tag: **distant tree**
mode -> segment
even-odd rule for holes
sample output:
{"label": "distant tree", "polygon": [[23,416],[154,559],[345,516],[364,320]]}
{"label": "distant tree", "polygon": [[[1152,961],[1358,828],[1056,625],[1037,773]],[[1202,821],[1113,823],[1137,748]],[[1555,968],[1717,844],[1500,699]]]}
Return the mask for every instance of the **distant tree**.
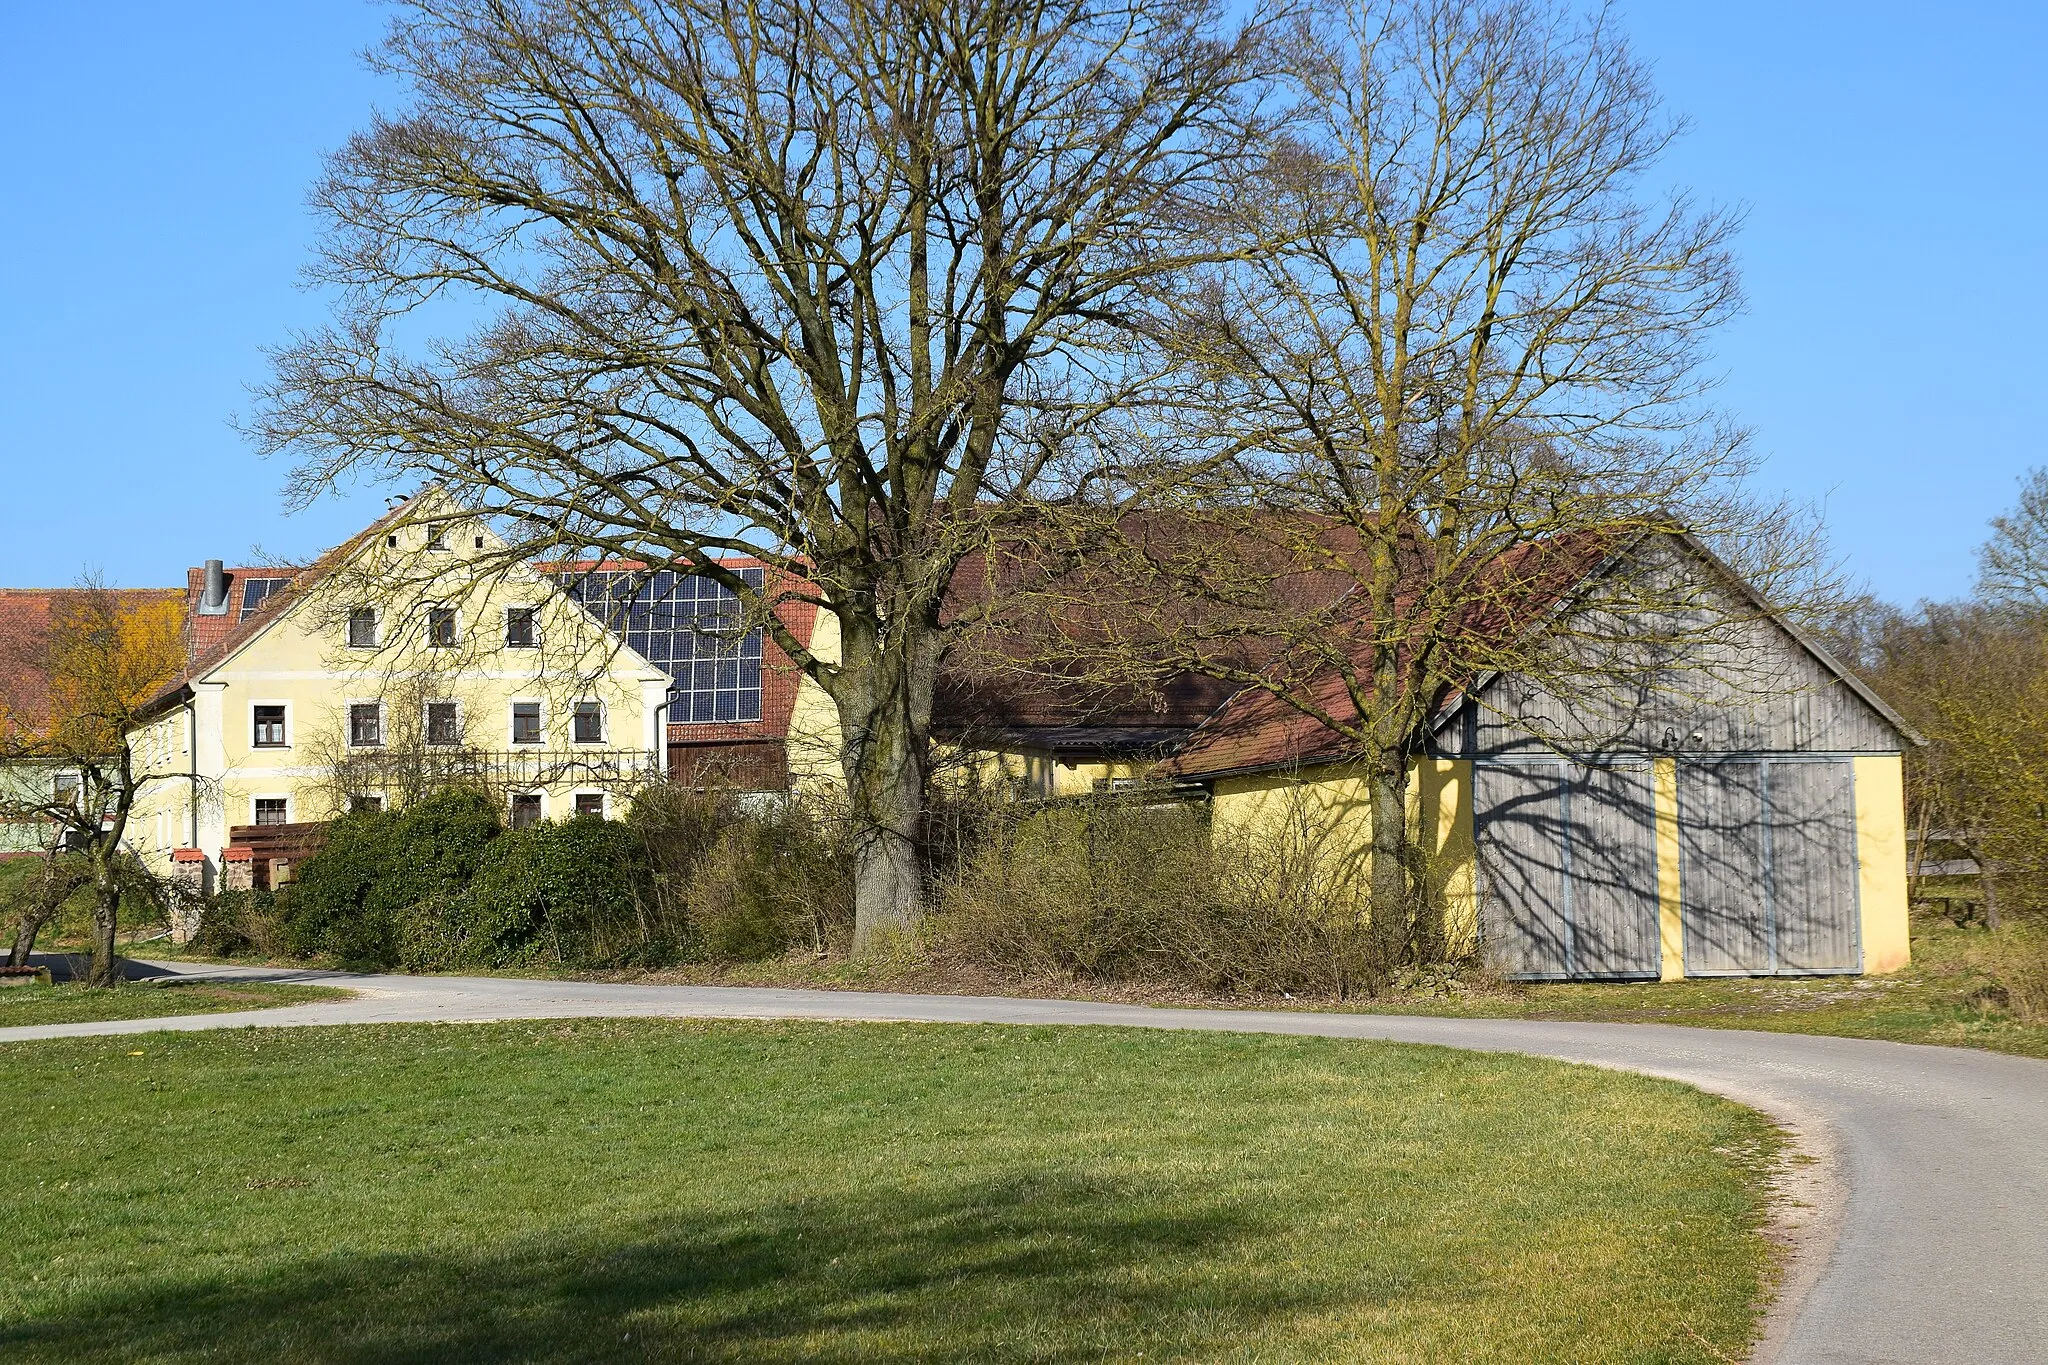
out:
{"label": "distant tree", "polygon": [[1991,535],[1979,549],[1979,595],[1988,601],[2007,606],[2048,609],[2048,468],[2035,468],[2024,476],[2016,506],[2010,512],[1991,519]]}
{"label": "distant tree", "polygon": [[[1142,500],[1181,474],[1105,429],[1157,376],[1156,301],[1197,266],[1244,247],[1216,230],[1241,168],[1260,149],[1258,59],[1269,24],[1255,4],[988,0],[775,0],[739,8],[680,0],[412,0],[374,60],[410,85],[411,107],[356,136],[333,158],[313,200],[331,228],[316,277],[341,289],[338,324],[282,349],[254,434],[266,450],[295,452],[301,500],[358,475],[433,478],[506,532],[508,558],[608,555],[706,574],[730,589],[837,706],[857,841],[858,946],[918,909],[933,688],[940,662],[980,610],[948,611],[946,590],[963,558],[1082,490]],[[743,552],[787,571],[836,627],[837,658],[808,647],[718,555]],[[444,298],[461,304],[462,339],[408,349],[421,310]]]}
{"label": "distant tree", "polygon": [[[0,764],[41,771],[64,778],[0,795],[0,819],[44,825],[49,834],[43,892],[30,908],[34,913],[70,878],[88,881],[93,893],[92,986],[114,985],[120,977],[115,947],[123,894],[150,881],[124,847],[130,814],[139,795],[152,783],[187,779],[166,761],[154,761],[138,753],[135,744],[142,705],[177,675],[185,659],[181,605],[169,599],[134,604],[90,578],[58,599],[46,628],[32,647],[49,691],[45,704],[0,716]],[[25,924],[14,948],[23,957],[33,945],[34,932]]]}

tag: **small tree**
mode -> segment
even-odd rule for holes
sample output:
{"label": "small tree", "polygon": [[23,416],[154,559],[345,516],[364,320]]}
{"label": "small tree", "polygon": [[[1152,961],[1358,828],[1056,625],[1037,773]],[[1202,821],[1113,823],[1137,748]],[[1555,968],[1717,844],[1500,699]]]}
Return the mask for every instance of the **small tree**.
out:
{"label": "small tree", "polygon": [[59,596],[33,649],[39,675],[47,680],[47,695],[39,706],[23,706],[0,718],[0,764],[42,771],[57,779],[32,791],[17,790],[0,799],[0,817],[47,826],[51,861],[44,884],[53,889],[81,868],[93,891],[92,986],[111,986],[120,979],[115,945],[123,894],[138,881],[140,867],[122,846],[137,797],[152,783],[186,779],[169,765],[140,756],[134,744],[142,705],[175,677],[185,661],[180,603],[162,598],[133,603],[91,578]]}

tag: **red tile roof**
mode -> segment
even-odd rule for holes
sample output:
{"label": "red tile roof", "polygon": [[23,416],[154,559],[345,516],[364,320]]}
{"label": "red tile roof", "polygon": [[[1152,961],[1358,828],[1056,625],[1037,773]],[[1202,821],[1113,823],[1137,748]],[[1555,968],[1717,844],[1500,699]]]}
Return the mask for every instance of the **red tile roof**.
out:
{"label": "red tile roof", "polygon": [[[83,588],[52,589],[0,589],[0,710],[24,725],[41,726],[48,718],[50,680],[44,662],[48,633],[61,604],[82,594]],[[138,607],[152,603],[177,600],[179,590],[172,588],[108,589],[124,607]]]}

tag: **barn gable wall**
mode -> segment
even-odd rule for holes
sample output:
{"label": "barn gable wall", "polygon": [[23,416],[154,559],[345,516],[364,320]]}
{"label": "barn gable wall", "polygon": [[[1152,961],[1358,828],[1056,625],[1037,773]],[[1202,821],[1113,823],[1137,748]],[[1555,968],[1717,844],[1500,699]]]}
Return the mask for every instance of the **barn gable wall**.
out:
{"label": "barn gable wall", "polygon": [[[1496,675],[1440,732],[1440,753],[1479,758],[1563,752],[1581,754],[1899,753],[1907,742],[1892,722],[1779,623],[1762,613],[1713,566],[1670,538],[1659,538],[1610,578],[1611,585],[1552,628],[1559,663],[1539,678],[1518,674]],[[1628,611],[1608,604],[1651,599],[1673,606],[1682,598],[1687,608],[1664,615],[1685,623],[1652,644],[1627,624]],[[1655,586],[1646,593],[1630,579],[1638,573]]]}

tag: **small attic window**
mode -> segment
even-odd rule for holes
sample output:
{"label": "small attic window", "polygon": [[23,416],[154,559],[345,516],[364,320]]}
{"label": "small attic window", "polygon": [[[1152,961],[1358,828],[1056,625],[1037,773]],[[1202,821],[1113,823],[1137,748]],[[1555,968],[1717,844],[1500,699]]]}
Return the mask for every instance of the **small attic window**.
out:
{"label": "small attic window", "polygon": [[438,525],[430,528],[426,548],[431,551],[445,552],[449,550],[448,531],[446,525]]}

